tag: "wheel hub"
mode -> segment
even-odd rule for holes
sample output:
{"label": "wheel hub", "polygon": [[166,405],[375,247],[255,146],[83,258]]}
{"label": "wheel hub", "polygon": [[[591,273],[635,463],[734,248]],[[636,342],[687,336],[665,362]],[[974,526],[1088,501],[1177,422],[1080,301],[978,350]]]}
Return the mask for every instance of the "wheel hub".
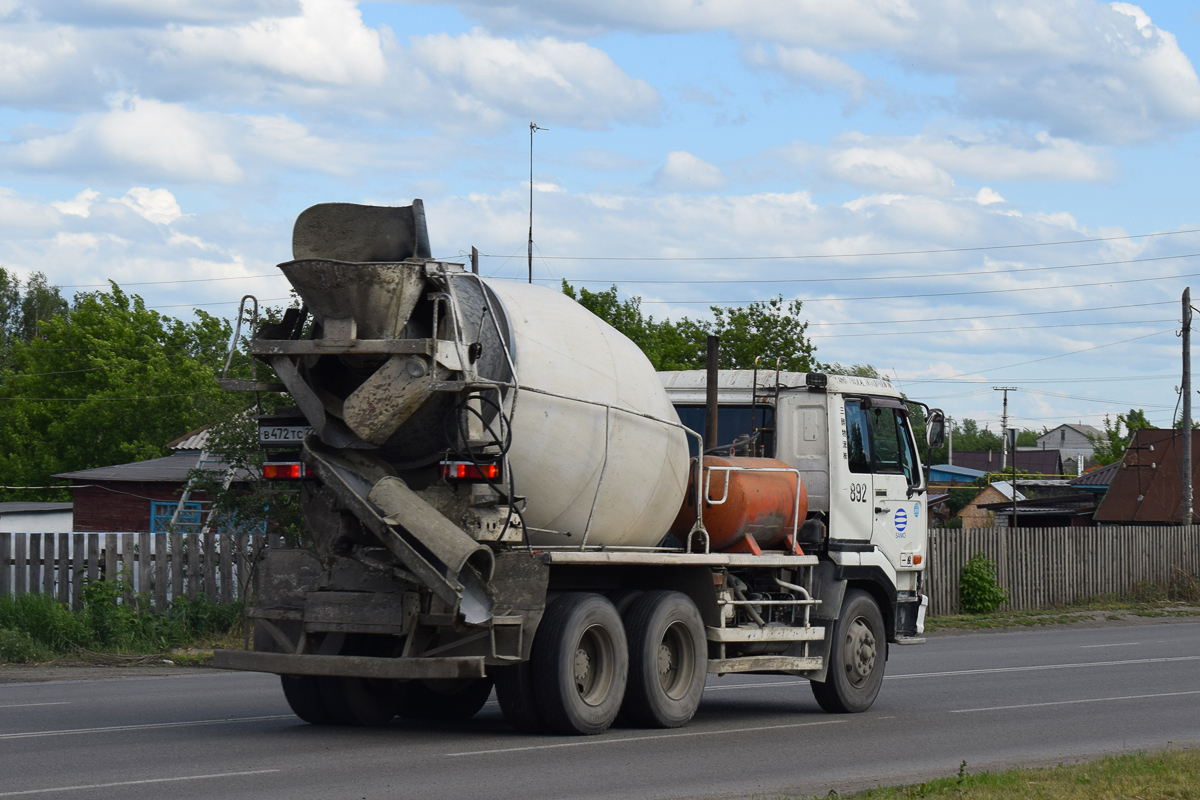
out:
{"label": "wheel hub", "polygon": [[659,676],[667,675],[674,666],[674,660],[670,648],[664,643],[659,645],[657,662]]}
{"label": "wheel hub", "polygon": [[589,655],[585,649],[581,648],[576,650],[574,661],[574,679],[581,692],[585,692],[590,679],[591,669],[591,660]]}
{"label": "wheel hub", "polygon": [[853,685],[859,686],[866,682],[874,671],[877,655],[876,639],[869,625],[861,617],[856,619],[848,626],[844,660],[844,664],[847,676]]}

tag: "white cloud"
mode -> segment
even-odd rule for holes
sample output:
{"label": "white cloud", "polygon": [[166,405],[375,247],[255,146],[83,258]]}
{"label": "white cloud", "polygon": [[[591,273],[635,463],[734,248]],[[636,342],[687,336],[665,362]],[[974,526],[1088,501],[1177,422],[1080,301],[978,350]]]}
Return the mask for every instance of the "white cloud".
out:
{"label": "white cloud", "polygon": [[651,32],[728,31],[747,43],[764,42],[797,49],[796,74],[854,91],[860,85],[851,73],[835,66],[837,52],[891,53],[901,65],[919,73],[951,76],[959,80],[954,102],[980,117],[1013,120],[1046,128],[1054,134],[1113,144],[1150,140],[1168,131],[1193,127],[1200,119],[1200,79],[1172,33],[1159,29],[1137,5],[1086,0],[997,0],[987,3],[964,3],[957,0],[850,0],[834,4],[823,0],[800,0],[786,4],[741,0],[702,4],[686,0],[614,0],[604,3],[578,3],[573,0],[535,0],[515,6],[510,0],[476,0],[468,7],[495,25],[527,30],[530,24],[569,31],[632,30]]}
{"label": "white cloud", "polygon": [[978,204],[985,206],[1005,202],[1005,199],[997,192],[988,187],[981,187],[976,195],[975,200]]}
{"label": "white cloud", "polygon": [[654,181],[657,187],[670,191],[697,191],[718,189],[726,182],[719,168],[685,151],[673,151],[668,154],[664,164],[657,172]]}
{"label": "white cloud", "polygon": [[168,225],[181,217],[182,213],[180,207],[173,194],[165,189],[151,189],[144,187],[133,187],[119,201],[133,210],[138,214],[151,222],[162,225]]}
{"label": "white cloud", "polygon": [[89,188],[82,191],[69,201],[53,201],[49,205],[64,214],[86,218],[90,215],[91,204],[101,197],[100,193]]}
{"label": "white cloud", "polygon": [[647,82],[627,76],[605,52],[583,43],[562,41],[552,38],[523,41],[495,38],[478,29],[464,35],[437,34],[412,38],[410,52],[404,56],[404,67],[414,75],[412,104],[433,104],[466,119],[477,119],[494,126],[510,116],[534,116],[539,121],[562,121],[581,128],[602,128],[612,121],[650,121],[659,104],[659,95]]}
{"label": "white cloud", "polygon": [[810,48],[777,46],[770,51],[760,45],[750,49],[746,57],[756,65],[776,69],[796,81],[816,90],[837,89],[857,101],[862,99],[869,79],[864,74],[839,58],[817,52]]}
{"label": "white cloud", "polygon": [[346,142],[331,142],[310,133],[307,127],[281,115],[251,116],[192,111],[183,106],[135,96],[115,97],[108,112],[81,114],[69,130],[38,134],[0,148],[0,153],[10,166],[27,171],[60,172],[107,177],[117,180],[139,179],[172,180],[214,184],[239,184],[247,178],[247,167],[259,175],[269,167],[283,165],[304,170],[345,175],[352,166],[364,164],[373,156],[373,148],[346,146]]}
{"label": "white cloud", "polygon": [[891,149],[875,149],[863,147],[852,147],[832,153],[826,161],[825,170],[830,176],[861,186],[913,193],[944,194],[954,186],[954,181],[949,174],[924,157],[907,155]]}

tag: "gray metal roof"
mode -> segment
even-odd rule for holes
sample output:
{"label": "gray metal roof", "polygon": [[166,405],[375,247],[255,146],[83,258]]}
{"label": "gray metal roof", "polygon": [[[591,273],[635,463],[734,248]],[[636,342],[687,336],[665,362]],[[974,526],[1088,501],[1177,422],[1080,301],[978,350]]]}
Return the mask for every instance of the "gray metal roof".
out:
{"label": "gray metal roof", "polygon": [[166,445],[168,449],[175,451],[186,450],[194,450],[198,451],[202,450],[206,447],[210,432],[212,426],[206,426],[190,432]]}
{"label": "gray metal roof", "polygon": [[[199,454],[194,451],[178,451],[169,456],[125,464],[81,470],[57,474],[53,477],[73,480],[77,483],[86,483],[96,481],[160,482],[186,483],[189,470],[198,466]],[[220,462],[206,462],[206,469],[224,470],[227,466]]]}
{"label": "gray metal roof", "polygon": [[73,502],[0,502],[0,515],[12,513],[49,513],[71,511],[73,507]]}
{"label": "gray metal roof", "polygon": [[1118,461],[1098,468],[1070,480],[1070,484],[1076,486],[1101,487],[1108,487],[1111,483],[1113,478],[1122,463]]}

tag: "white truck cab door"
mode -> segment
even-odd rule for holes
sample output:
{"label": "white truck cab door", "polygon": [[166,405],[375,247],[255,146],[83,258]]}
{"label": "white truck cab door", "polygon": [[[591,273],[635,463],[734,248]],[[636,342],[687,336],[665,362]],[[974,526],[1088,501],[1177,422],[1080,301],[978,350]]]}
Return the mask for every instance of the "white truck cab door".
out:
{"label": "white truck cab door", "polygon": [[869,398],[865,411],[870,435],[873,482],[873,540],[895,566],[901,563],[900,553],[920,549],[924,539],[919,533],[925,527],[923,494],[917,491],[923,487],[923,479],[907,417],[907,410],[900,401],[890,398]]}
{"label": "white truck cab door", "polygon": [[830,411],[836,414],[840,430],[831,431],[832,436],[839,438],[831,452],[841,454],[840,464],[835,467],[831,462],[830,477],[830,539],[868,543],[873,535],[873,509],[874,491],[868,410],[863,399],[837,399],[841,406]]}

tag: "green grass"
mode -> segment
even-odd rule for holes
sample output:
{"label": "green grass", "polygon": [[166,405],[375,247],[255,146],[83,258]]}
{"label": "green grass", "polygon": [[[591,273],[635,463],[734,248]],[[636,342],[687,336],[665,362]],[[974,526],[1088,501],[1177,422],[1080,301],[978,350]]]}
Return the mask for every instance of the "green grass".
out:
{"label": "green grass", "polygon": [[127,602],[121,599],[126,594],[127,584],[119,581],[95,581],[84,587],[82,608],[74,610],[47,595],[29,594],[18,597],[0,596],[0,663],[39,663],[67,657],[85,660],[97,654],[146,655],[165,653],[173,648],[189,647],[221,635],[229,635],[241,626],[241,604],[216,604],[203,597],[193,601],[178,597],[164,613],[155,613],[143,599],[134,597]]}
{"label": "green grass", "polygon": [[995,628],[1026,627],[1075,623],[1092,620],[1124,621],[1134,617],[1183,617],[1200,616],[1200,603],[1124,600],[1109,598],[1094,598],[1086,602],[1039,610],[1015,611],[999,611],[981,614],[946,615],[926,618],[925,632],[934,633],[952,630],[969,630]]}
{"label": "green grass", "polygon": [[1053,767],[970,774],[963,765],[958,776],[937,779],[914,785],[878,788],[848,796],[860,800],[916,800],[920,798],[952,798],[966,800],[1022,800],[1028,798],[1051,800],[1200,800],[1200,750],[1192,749],[1151,754],[1139,753],[1105,758],[1098,761]]}

